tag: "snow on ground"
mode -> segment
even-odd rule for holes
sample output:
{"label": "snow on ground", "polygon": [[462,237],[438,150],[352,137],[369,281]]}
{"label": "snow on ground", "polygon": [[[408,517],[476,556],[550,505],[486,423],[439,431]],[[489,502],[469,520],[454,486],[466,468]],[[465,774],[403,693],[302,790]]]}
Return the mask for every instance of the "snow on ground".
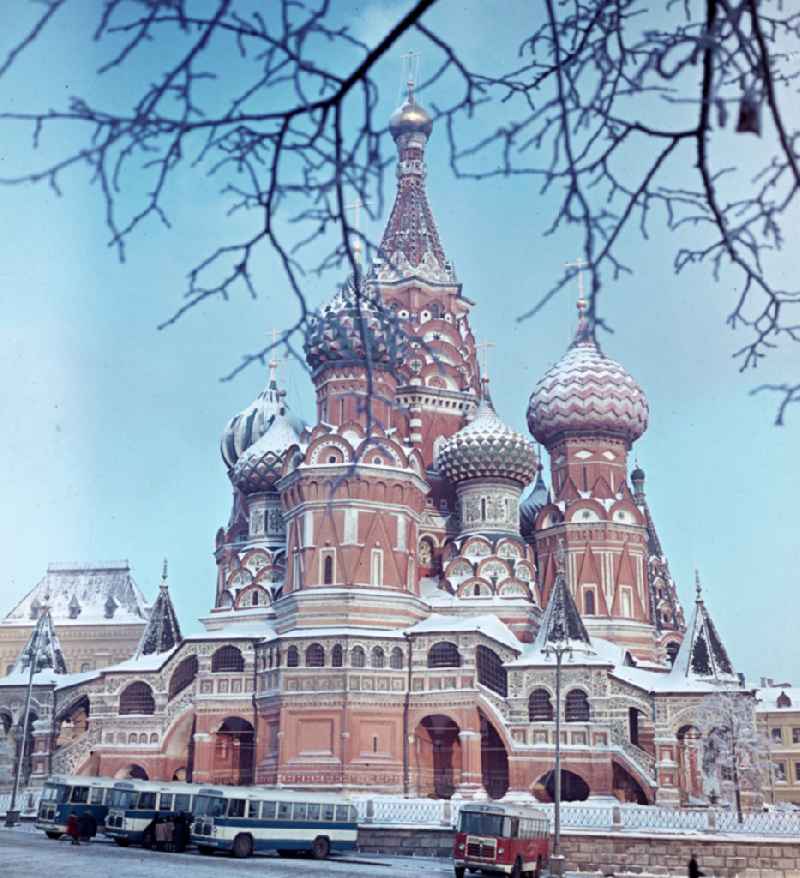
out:
{"label": "snow on ground", "polygon": [[243,878],[250,875],[267,875],[271,878],[324,878],[331,876],[359,878],[421,878],[453,878],[452,863],[447,859],[395,857],[356,853],[337,855],[327,862],[304,858],[285,860],[271,855],[257,856],[247,860],[236,860],[222,854],[206,857],[192,851],[182,854],[151,852],[136,847],[120,848],[109,841],[99,839],[75,848],[66,839],[56,842],[48,839],[38,830],[31,831],[30,824],[10,829],[0,826],[0,873],[5,878],[30,878],[55,875],[62,878],[149,878],[169,872],[170,878]]}

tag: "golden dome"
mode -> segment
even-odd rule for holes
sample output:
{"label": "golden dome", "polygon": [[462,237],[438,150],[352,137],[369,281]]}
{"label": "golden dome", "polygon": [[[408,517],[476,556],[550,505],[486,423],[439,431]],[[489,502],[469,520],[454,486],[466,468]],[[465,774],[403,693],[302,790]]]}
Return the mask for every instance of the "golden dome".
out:
{"label": "golden dome", "polygon": [[402,106],[395,111],[390,118],[389,128],[392,135],[396,140],[401,134],[422,133],[428,138],[431,134],[433,125],[432,118],[425,109],[416,102],[412,94],[408,96]]}

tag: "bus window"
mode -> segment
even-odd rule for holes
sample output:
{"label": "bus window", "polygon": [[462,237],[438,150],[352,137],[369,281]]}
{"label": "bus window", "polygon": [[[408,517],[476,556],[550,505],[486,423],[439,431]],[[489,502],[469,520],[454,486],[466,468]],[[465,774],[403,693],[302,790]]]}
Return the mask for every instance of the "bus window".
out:
{"label": "bus window", "polygon": [[320,804],[308,804],[308,819],[311,821],[319,821],[320,817]]}
{"label": "bus window", "polygon": [[322,810],[322,820],[327,821],[333,821],[334,817],[334,804],[324,804]]}
{"label": "bus window", "polygon": [[228,817],[243,817],[245,813],[245,800],[241,799],[230,799],[228,806]]}
{"label": "bus window", "polygon": [[102,804],[104,797],[104,789],[95,787],[90,789],[90,804]]}
{"label": "bus window", "polygon": [[283,820],[287,820],[291,819],[291,814],[292,802],[278,802],[278,819]]}
{"label": "bus window", "polygon": [[137,806],[139,810],[155,810],[156,806],[156,792],[141,792],[139,795],[138,804]]}
{"label": "bus window", "polygon": [[136,797],[135,791],[127,789],[112,789],[109,793],[109,807],[119,809],[128,809],[132,807]]}
{"label": "bus window", "polygon": [[195,816],[206,816],[211,818],[224,816],[226,807],[226,800],[221,796],[208,796],[202,795],[197,798],[195,806]]}
{"label": "bus window", "polygon": [[349,810],[348,806],[344,805],[336,805],[335,814],[335,822],[349,822]]}
{"label": "bus window", "polygon": [[261,802],[261,820],[274,820],[276,813],[276,802]]}
{"label": "bus window", "polygon": [[505,818],[504,833],[504,837],[513,838],[519,837],[519,818],[513,817]]}
{"label": "bus window", "polygon": [[191,805],[191,796],[188,794],[176,794],[175,796],[173,808],[175,812],[189,812],[192,810]]}
{"label": "bus window", "polygon": [[259,819],[260,802],[256,800],[250,800],[248,803],[248,810],[247,817],[253,819]]}
{"label": "bus window", "polygon": [[304,803],[294,803],[293,819],[296,821],[305,821],[307,817],[307,805]]}
{"label": "bus window", "polygon": [[89,788],[87,787],[73,787],[70,799],[72,803],[84,804],[88,802]]}
{"label": "bus window", "polygon": [[351,805],[349,808],[350,818],[350,822],[354,823],[354,824],[358,822],[358,812],[356,807]]}
{"label": "bus window", "polygon": [[159,810],[164,811],[173,811],[173,794],[169,793],[164,793],[162,792],[160,796]]}
{"label": "bus window", "polygon": [[468,834],[497,837],[501,837],[502,831],[503,815],[480,813],[465,810],[460,813],[460,832]]}

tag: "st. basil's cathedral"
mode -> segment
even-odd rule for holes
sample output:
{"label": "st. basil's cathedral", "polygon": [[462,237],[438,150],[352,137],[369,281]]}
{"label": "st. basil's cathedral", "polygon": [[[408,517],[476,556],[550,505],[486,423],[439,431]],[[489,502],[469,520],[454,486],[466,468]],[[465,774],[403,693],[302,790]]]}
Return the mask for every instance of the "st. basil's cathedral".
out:
{"label": "st. basil's cathedral", "polygon": [[[623,801],[679,805],[701,800],[710,790],[703,771],[701,711],[709,693],[726,692],[749,698],[705,606],[699,583],[687,624],[646,497],[644,471],[630,468],[632,447],[648,427],[648,401],[633,376],[599,347],[581,298],[573,342],[533,389],[526,414],[531,435],[547,450],[551,470],[546,478],[532,441],[506,425],[495,410],[470,325],[471,306],[444,250],[425,190],[425,148],[434,126],[411,92],[389,123],[398,152],[396,197],[377,256],[314,315],[304,343],[316,395],[316,423],[308,426],[291,412],[272,361],[267,387],[224,430],[220,449],[234,491],[230,518],[216,535],[216,587],[203,634],[183,637],[164,573],[157,598],[140,613],[142,632],[132,658],[94,670],[69,668],[59,640],[61,606],[72,624],[98,606],[108,623],[119,600],[104,593],[100,574],[89,596],[82,577],[45,578],[6,617],[1,626],[33,626],[33,633],[0,685],[0,733],[25,760],[25,776],[34,785],[53,772],[236,784],[274,784],[415,796],[498,798],[510,793],[547,800],[553,795],[557,647],[567,650],[561,672],[562,795],[566,800],[613,794]],[[33,656],[36,661],[31,733],[23,748],[21,706]]]}

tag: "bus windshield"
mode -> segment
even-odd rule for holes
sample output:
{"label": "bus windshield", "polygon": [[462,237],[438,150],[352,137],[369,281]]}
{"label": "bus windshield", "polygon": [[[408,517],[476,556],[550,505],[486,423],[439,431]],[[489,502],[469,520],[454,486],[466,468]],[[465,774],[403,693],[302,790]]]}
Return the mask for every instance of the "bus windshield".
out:
{"label": "bus windshield", "polygon": [[478,813],[465,810],[460,813],[460,826],[459,831],[463,833],[495,837],[502,837],[503,815],[497,814]]}
{"label": "bus windshield", "polygon": [[69,787],[62,785],[58,785],[46,784],[42,795],[42,799],[48,801],[53,801],[60,804],[68,801],[69,795]]}
{"label": "bus windshield", "polygon": [[198,816],[217,817],[224,816],[226,812],[226,799],[221,796],[204,796],[202,795],[197,797],[195,806],[194,815]]}
{"label": "bus windshield", "polygon": [[136,799],[137,794],[135,790],[121,789],[112,789],[110,795],[109,806],[113,808],[128,809],[132,807]]}

